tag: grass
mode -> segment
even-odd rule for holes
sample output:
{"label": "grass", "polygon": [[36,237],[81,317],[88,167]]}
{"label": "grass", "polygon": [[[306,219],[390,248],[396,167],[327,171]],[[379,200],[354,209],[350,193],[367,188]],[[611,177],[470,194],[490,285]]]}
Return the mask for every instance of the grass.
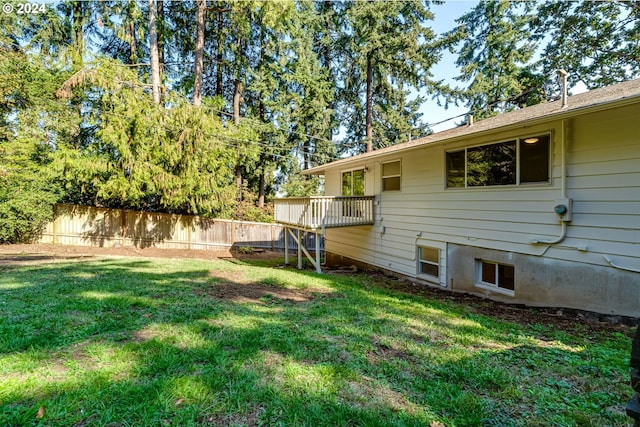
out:
{"label": "grass", "polygon": [[481,315],[463,305],[395,292],[364,276],[317,275],[311,272],[274,268],[272,262],[174,260],[133,258],[54,264],[5,269],[0,276],[0,426],[201,426],[205,425],[332,426],[616,426],[631,425],[623,410],[632,393],[628,385],[629,333],[599,331],[577,326],[568,332],[544,323],[523,325]]}

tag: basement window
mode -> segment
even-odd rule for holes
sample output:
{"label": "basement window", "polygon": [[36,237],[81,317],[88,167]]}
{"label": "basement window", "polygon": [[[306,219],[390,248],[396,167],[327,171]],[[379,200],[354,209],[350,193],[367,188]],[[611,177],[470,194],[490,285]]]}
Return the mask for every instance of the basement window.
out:
{"label": "basement window", "polygon": [[534,183],[550,183],[550,135],[545,135],[534,135],[512,140],[472,147],[461,150],[446,153],[447,188],[460,188],[514,185]]}
{"label": "basement window", "polygon": [[382,191],[399,191],[401,188],[401,164],[400,159],[396,161],[388,162],[382,164]]}
{"label": "basement window", "polygon": [[429,276],[434,279],[439,279],[440,251],[438,248],[426,246],[418,246],[418,274],[421,275]]}
{"label": "basement window", "polygon": [[496,291],[513,296],[515,289],[515,271],[514,266],[495,262],[478,259],[475,260],[476,266],[476,278],[475,282],[476,286]]}

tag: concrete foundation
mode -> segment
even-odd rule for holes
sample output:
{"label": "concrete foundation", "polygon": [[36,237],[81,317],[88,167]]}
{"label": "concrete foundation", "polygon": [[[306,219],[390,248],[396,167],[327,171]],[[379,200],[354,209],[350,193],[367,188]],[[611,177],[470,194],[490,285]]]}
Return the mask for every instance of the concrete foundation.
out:
{"label": "concrete foundation", "polygon": [[[584,310],[605,314],[640,317],[640,274],[618,270],[613,268],[541,257],[452,244],[448,244],[448,283],[454,290],[468,292],[503,301],[533,306],[562,307]],[[477,286],[475,260],[484,260],[513,266],[515,271],[515,289],[512,295],[505,295],[500,292]]]}
{"label": "concrete foundation", "polygon": [[[541,257],[452,244],[447,244],[447,289],[457,292],[465,292],[503,302],[530,306],[568,308],[589,311],[608,315],[640,317],[640,274],[606,267],[575,262],[557,260]],[[477,286],[476,259],[514,266],[515,288],[513,292],[491,289],[485,286]],[[327,265],[355,265],[361,268],[373,268],[389,271],[383,267],[372,265],[328,252],[326,256]],[[391,270],[392,274],[403,275]],[[415,276],[409,276],[416,280]]]}

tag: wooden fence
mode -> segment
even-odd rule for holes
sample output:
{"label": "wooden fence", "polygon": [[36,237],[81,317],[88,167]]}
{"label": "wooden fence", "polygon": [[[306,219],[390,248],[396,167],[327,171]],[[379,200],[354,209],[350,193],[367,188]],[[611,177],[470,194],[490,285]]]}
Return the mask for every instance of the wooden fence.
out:
{"label": "wooden fence", "polygon": [[[298,249],[294,240],[284,234],[284,226],[277,224],[261,223],[204,218],[196,216],[178,215],[62,204],[57,204],[54,208],[54,221],[49,223],[39,242],[67,245],[106,247],[122,246],[151,247],[171,249],[220,250],[242,247],[260,248],[272,250],[285,250],[285,237],[289,238],[288,246],[291,250]],[[315,247],[314,234],[310,233],[306,238],[305,247]]]}

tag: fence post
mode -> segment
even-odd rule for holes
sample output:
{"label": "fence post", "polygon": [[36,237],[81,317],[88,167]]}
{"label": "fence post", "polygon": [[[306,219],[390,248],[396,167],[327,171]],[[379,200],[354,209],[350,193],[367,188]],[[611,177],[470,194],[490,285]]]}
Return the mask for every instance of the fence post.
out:
{"label": "fence post", "polygon": [[284,229],[284,240],[285,260],[285,265],[289,265],[289,249],[288,244],[289,234],[289,230],[287,226],[285,224]]}
{"label": "fence post", "polygon": [[54,204],[53,221],[53,244],[57,244],[57,240],[58,224],[59,224],[58,217],[58,204]]}
{"label": "fence post", "polygon": [[316,267],[316,271],[318,274],[322,273],[322,272],[320,264],[320,234],[319,234],[316,229],[315,238],[315,249]]}
{"label": "fence post", "polygon": [[302,269],[302,247],[301,230],[297,228],[297,253],[298,269]]}
{"label": "fence post", "polygon": [[[187,222],[187,226],[188,248],[190,251],[192,248],[192,225],[195,218],[194,216],[190,216]],[[180,215],[181,219],[182,219],[183,215]]]}
{"label": "fence post", "polygon": [[127,211],[123,209],[121,211],[121,243],[122,247],[125,247],[126,239],[127,219]]}
{"label": "fence post", "polygon": [[270,228],[270,232],[271,250],[274,251],[275,251],[275,232],[274,227],[275,229],[275,224],[271,224]]}
{"label": "fence post", "polygon": [[236,231],[235,222],[236,221],[232,220],[231,225],[231,240],[230,244],[231,244],[230,249],[232,252],[235,244]]}

